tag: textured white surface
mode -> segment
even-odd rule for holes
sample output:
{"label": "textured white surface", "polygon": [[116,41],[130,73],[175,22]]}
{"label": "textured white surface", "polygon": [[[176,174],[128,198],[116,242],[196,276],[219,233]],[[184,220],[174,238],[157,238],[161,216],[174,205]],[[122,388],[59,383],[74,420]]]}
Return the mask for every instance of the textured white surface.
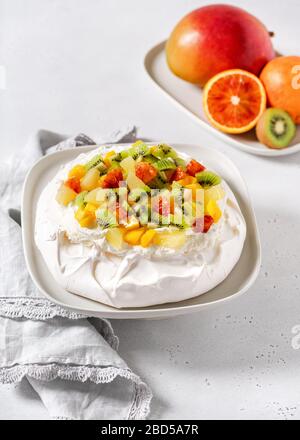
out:
{"label": "textured white surface", "polygon": [[[152,418],[300,418],[300,352],[291,348],[292,327],[300,323],[299,259],[300,239],[299,175],[300,155],[274,159],[260,158],[236,151],[213,138],[177,109],[153,86],[143,71],[142,59],[149,47],[165,38],[177,20],[185,13],[201,4],[200,0],[128,1],[68,0],[27,0],[0,0],[0,63],[6,67],[7,89],[0,91],[0,152],[2,161],[14,151],[21,151],[28,136],[39,127],[67,133],[85,132],[91,136],[127,123],[137,123],[142,137],[173,141],[195,143],[199,140],[228,154],[240,168],[247,181],[256,211],[262,240],[263,262],[259,278],[247,294],[221,307],[194,315],[159,321],[114,321],[113,325],[120,338],[120,350],[125,359],[151,386],[155,396],[152,407]],[[284,7],[280,0],[252,1],[233,1],[259,16],[276,35],[276,48],[289,45],[290,53],[299,54],[299,25],[300,3],[296,0],[286,0]],[[32,390],[25,383],[18,386],[3,386],[0,390],[0,418],[47,418],[47,414]]]}

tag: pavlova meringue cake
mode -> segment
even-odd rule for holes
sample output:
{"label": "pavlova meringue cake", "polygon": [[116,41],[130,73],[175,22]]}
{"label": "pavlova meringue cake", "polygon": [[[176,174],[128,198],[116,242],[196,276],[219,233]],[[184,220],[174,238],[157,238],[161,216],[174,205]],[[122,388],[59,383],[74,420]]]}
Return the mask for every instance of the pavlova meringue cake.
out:
{"label": "pavlova meringue cake", "polygon": [[68,291],[117,308],[127,308],[142,307],[184,300],[205,293],[223,281],[233,269],[240,257],[246,236],[246,224],[235,197],[227,184],[213,171],[206,169],[205,165],[165,144],[150,146],[138,140],[132,147],[100,147],[86,154],[82,154],[62,168],[44,189],[38,201],[35,228],[35,241],[50,271],[58,283]]}

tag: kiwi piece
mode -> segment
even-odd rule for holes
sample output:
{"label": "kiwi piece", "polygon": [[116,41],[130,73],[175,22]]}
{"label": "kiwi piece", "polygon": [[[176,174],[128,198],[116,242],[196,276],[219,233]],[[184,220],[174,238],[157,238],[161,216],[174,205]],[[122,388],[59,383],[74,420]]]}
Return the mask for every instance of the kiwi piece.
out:
{"label": "kiwi piece", "polygon": [[107,171],[108,172],[112,171],[113,169],[120,168],[121,170],[120,163],[121,162],[115,161],[114,159],[112,160],[111,161],[110,166]]}
{"label": "kiwi piece", "polygon": [[154,156],[151,154],[148,155],[143,158],[143,161],[149,163],[153,165],[155,165],[155,163],[157,163],[159,159]]}
{"label": "kiwi piece", "polygon": [[136,188],[131,190],[128,196],[128,201],[133,202],[137,202],[141,200],[141,198],[145,193],[146,192],[142,190],[144,189],[138,188]]}
{"label": "kiwi piece", "polygon": [[186,170],[186,161],[183,159],[178,157],[178,158],[173,159],[175,160],[175,162],[176,166],[180,166],[185,172]]}
{"label": "kiwi piece", "polygon": [[184,191],[182,186],[178,184],[179,185],[172,185],[171,196],[175,199],[177,204],[182,204],[183,202],[183,195],[184,195],[183,191]]}
{"label": "kiwi piece", "polygon": [[148,183],[148,186],[152,189],[160,189],[164,188],[166,182],[161,178],[159,174],[153,179],[153,180]]}
{"label": "kiwi piece", "polygon": [[135,160],[139,158],[141,156],[143,157],[148,155],[150,151],[150,149],[145,143],[141,141],[138,141],[134,143],[128,151],[128,156],[132,157]]}
{"label": "kiwi piece", "polygon": [[114,156],[111,159],[111,161],[117,162],[121,162],[121,161],[129,156],[129,154],[128,150],[124,150],[118,153]]}
{"label": "kiwi piece", "polygon": [[160,159],[155,163],[155,167],[160,171],[164,171],[169,170],[176,169],[176,166],[174,162],[170,159]]}
{"label": "kiwi piece", "polygon": [[79,193],[76,197],[74,201],[75,205],[79,207],[80,208],[85,206],[86,204],[85,200],[84,199],[86,195],[89,192],[87,191],[83,191]]}
{"label": "kiwi piece", "polygon": [[293,120],[289,114],[285,111],[281,109],[275,108],[269,108],[263,113],[258,122],[256,128],[256,132],[258,140],[262,143],[270,148],[279,149],[286,148],[292,141],[296,134],[296,126]]}
{"label": "kiwi piece", "polygon": [[170,214],[170,225],[174,226],[180,229],[185,229],[190,227],[190,225],[189,224],[185,222],[184,217],[183,215],[181,221],[178,221],[178,220],[174,214]]}
{"label": "kiwi piece", "polygon": [[195,176],[198,182],[203,188],[208,188],[217,185],[221,183],[221,177],[211,171],[205,170],[201,172],[196,174]]}
{"label": "kiwi piece", "polygon": [[101,209],[101,208],[96,211],[97,225],[102,229],[106,229],[112,227],[116,227],[117,225],[116,217],[110,212],[106,209]]}
{"label": "kiwi piece", "polygon": [[151,154],[156,157],[160,159],[169,158],[173,158],[174,160],[178,156],[176,152],[173,148],[166,144],[158,144],[160,145],[153,146],[151,149]]}
{"label": "kiwi piece", "polygon": [[88,161],[85,165],[86,171],[90,170],[92,168],[97,167],[100,171],[100,169],[105,167],[106,170],[106,167],[103,160],[102,156],[99,154],[98,154]]}

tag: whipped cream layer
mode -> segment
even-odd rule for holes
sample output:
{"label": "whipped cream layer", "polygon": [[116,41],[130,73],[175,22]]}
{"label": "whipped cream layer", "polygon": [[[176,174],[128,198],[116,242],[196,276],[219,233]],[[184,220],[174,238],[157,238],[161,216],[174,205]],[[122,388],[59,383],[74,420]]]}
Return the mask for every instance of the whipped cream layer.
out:
{"label": "whipped cream layer", "polygon": [[[246,235],[246,227],[244,219],[234,195],[227,184],[222,180],[222,185],[225,191],[225,198],[219,202],[223,213],[219,222],[213,225],[207,233],[195,233],[191,230],[187,231],[186,244],[178,250],[154,246],[147,248],[126,245],[123,251],[117,251],[111,247],[105,238],[106,232],[98,228],[92,229],[82,228],[74,217],[75,208],[71,205],[66,207],[59,205],[55,199],[57,191],[63,180],[67,179],[69,170],[76,164],[84,164],[96,154],[110,151],[106,148],[100,147],[86,154],[82,154],[62,168],[44,189],[38,201],[35,225],[35,241],[50,271],[55,279],[62,287],[71,292],[117,308],[127,308],[142,307],[184,300],[207,292],[223,281],[232,270],[240,258]],[[111,148],[117,152],[124,149],[115,145]],[[179,156],[188,161],[188,156],[180,153]]]}

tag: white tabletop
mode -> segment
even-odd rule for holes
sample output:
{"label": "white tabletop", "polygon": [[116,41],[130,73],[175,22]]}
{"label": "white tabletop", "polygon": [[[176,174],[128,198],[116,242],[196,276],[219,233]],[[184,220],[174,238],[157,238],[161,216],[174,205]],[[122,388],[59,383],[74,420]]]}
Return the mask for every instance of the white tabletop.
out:
{"label": "white tabletop", "polygon": [[[193,315],[158,321],[114,321],[113,325],[120,338],[120,351],[128,363],[152,388],[154,395],[151,418],[223,418],[300,418],[300,352],[292,348],[292,328],[300,323],[299,256],[300,243],[299,224],[299,185],[300,155],[269,159],[253,156],[234,150],[207,133],[169,102],[150,82],[143,69],[143,56],[151,46],[167,37],[172,27],[183,14],[202,4],[201,0],[104,1],[94,0],[59,1],[47,0],[0,0],[0,63],[6,68],[7,90],[0,90],[0,145],[1,159],[5,159],[14,151],[22,152],[22,147],[31,133],[40,128],[71,134],[84,132],[92,137],[126,124],[136,124],[141,137],[159,140],[204,144],[222,150],[237,164],[247,181],[255,208],[262,240],[263,262],[257,282],[246,294],[221,306]],[[275,41],[277,49],[300,55],[299,38],[300,1],[296,0],[271,0],[258,1],[230,0],[258,16],[276,34]],[[25,381],[20,385],[7,385],[0,388],[0,418],[48,418],[47,411]]]}

